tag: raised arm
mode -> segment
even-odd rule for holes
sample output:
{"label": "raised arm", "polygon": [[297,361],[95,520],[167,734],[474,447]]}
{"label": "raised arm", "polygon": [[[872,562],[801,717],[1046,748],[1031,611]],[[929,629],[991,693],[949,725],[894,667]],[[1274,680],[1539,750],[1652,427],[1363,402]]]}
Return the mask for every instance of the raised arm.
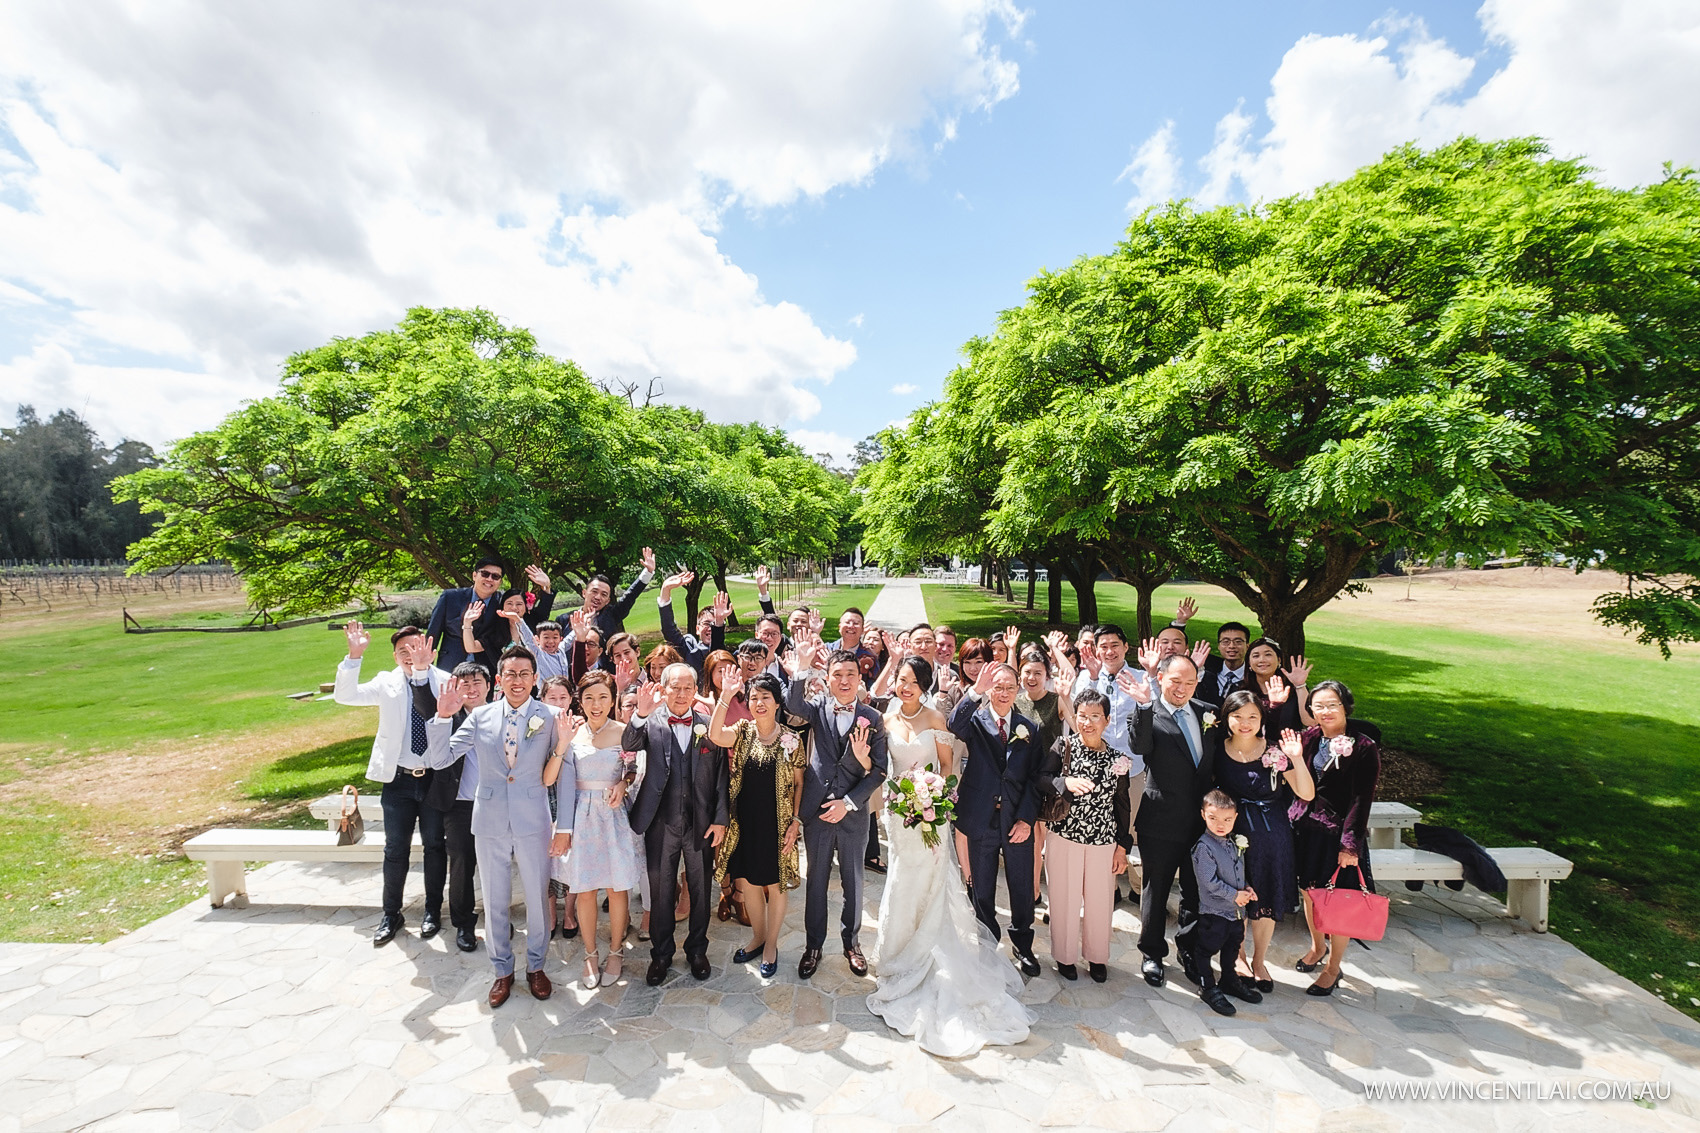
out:
{"label": "raised arm", "polygon": [[348,706],[370,706],[379,703],[380,696],[377,678],[362,684],[359,680],[363,655],[370,643],[370,638],[359,621],[349,621],[343,629],[348,642],[348,654],[337,667],[333,696],[336,703]]}
{"label": "raised arm", "polygon": [[636,600],[653,576],[655,569],[655,557],[652,549],[645,546],[642,550],[643,568],[633,583],[618,600],[613,603],[612,608],[615,617],[622,621],[629,615]]}
{"label": "raised arm", "polygon": [[723,685],[720,695],[716,699],[713,712],[707,730],[709,742],[721,748],[731,748],[736,738],[736,731],[726,727],[725,720],[731,700],[744,685],[742,671],[734,666]]}

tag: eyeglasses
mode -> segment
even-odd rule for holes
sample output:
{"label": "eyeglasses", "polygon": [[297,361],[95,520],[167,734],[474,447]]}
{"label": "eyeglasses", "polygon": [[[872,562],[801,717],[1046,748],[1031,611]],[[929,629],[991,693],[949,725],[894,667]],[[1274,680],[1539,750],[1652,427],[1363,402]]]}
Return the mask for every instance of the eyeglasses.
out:
{"label": "eyeglasses", "polygon": [[500,581],[504,576],[502,572],[493,572],[485,570],[480,570],[475,572],[476,577],[492,581]]}

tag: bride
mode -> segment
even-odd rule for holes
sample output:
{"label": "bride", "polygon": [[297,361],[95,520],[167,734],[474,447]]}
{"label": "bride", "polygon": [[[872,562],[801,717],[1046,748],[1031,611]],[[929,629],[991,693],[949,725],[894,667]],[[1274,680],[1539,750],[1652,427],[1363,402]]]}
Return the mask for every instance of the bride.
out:
{"label": "bride", "polygon": [[[869,1010],[932,1054],[945,1057],[968,1057],[987,1045],[1012,1045],[1026,1039],[1033,1016],[1017,999],[1023,988],[1022,976],[997,952],[996,943],[975,916],[954,857],[954,841],[947,831],[936,848],[926,847],[919,832],[894,820],[889,826],[889,870],[881,901],[877,943],[877,988],[866,998]],[[942,714],[921,700],[933,681],[932,666],[920,658],[908,658],[898,667],[893,708],[885,717],[891,774],[894,778],[919,765],[932,764],[942,775],[951,773],[951,737]]]}

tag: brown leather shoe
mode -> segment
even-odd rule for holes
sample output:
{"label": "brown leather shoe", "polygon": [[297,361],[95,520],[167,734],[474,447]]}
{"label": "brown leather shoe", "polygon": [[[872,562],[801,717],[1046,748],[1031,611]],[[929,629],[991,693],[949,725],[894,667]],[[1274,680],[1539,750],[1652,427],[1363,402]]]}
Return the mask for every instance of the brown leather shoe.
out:
{"label": "brown leather shoe", "polygon": [[546,974],[541,970],[527,972],[527,982],[529,990],[535,999],[542,1000],[548,999],[552,993],[552,984]]}
{"label": "brown leather shoe", "polygon": [[509,999],[514,981],[512,973],[496,978],[490,990],[488,1000],[490,1005],[493,1009],[501,1006]]}
{"label": "brown leather shoe", "polygon": [[853,945],[845,949],[844,954],[851,971],[858,977],[865,977],[868,972],[868,964],[859,946]]}

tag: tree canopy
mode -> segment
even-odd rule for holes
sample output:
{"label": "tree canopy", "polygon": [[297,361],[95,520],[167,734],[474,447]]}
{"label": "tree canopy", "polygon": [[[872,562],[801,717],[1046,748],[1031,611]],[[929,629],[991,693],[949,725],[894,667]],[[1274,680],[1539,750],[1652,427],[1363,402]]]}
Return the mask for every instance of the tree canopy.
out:
{"label": "tree canopy", "polygon": [[1230,590],[1288,650],[1303,649],[1303,622],[1390,548],[1479,556],[1517,549],[1615,568],[1642,584],[1637,593],[1602,598],[1601,614],[1663,645],[1700,634],[1693,575],[1700,560],[1695,485],[1700,466],[1700,403],[1695,386],[1700,196],[1689,172],[1670,172],[1656,185],[1624,191],[1594,184],[1582,162],[1551,159],[1539,140],[1459,141],[1432,151],[1404,146],[1344,181],[1260,206],[1197,210],[1184,201],[1144,212],[1113,251],[1035,278],[1024,306],[1001,314],[994,337],[971,342],[941,401],[881,438],[888,458],[863,476],[873,549],[899,555],[935,537],[928,500],[953,492],[952,537],[978,531],[1008,555],[1070,543],[1088,548],[1121,577],[1159,579],[1175,568]]}
{"label": "tree canopy", "polygon": [[114,503],[108,487],[115,478],[152,466],[156,456],[148,444],[127,439],[109,448],[76,413],[64,409],[43,421],[31,406],[19,406],[16,427],[0,429],[0,559],[122,559],[128,545],[152,529],[133,503]]}
{"label": "tree canopy", "polygon": [[247,404],[216,427],[173,444],[160,466],[118,480],[114,493],[164,515],[158,529],[130,549],[135,569],[225,558],[243,574],[255,605],[290,612],[324,609],[371,596],[380,588],[468,585],[474,560],[485,555],[501,560],[512,579],[526,563],[540,563],[562,586],[601,572],[617,577],[650,544],[664,563],[682,562],[709,573],[755,554],[811,556],[833,546],[849,505],[848,489],[775,429],[711,425],[698,412],[664,406],[639,407],[598,387],[575,365],[540,352],[532,335],[485,311],[415,308],[394,329],[331,342],[289,357],[278,394]]}

